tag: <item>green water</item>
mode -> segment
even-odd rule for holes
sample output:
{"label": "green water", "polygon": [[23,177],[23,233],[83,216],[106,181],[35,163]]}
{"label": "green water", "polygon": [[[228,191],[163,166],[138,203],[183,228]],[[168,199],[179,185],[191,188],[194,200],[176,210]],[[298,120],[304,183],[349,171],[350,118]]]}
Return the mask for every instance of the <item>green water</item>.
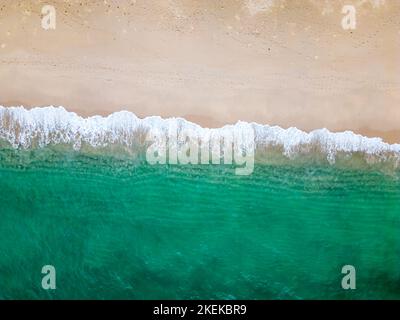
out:
{"label": "green water", "polygon": [[[5,148],[0,151],[0,299],[105,299],[305,299],[318,298],[323,299],[400,298],[400,181],[398,172],[390,175],[374,169],[340,168],[328,165],[298,165],[294,162],[280,165],[257,165],[251,176],[235,176],[232,168],[221,166],[150,166],[98,155],[86,156],[72,151],[57,152],[46,149],[31,151],[16,151]],[[341,286],[341,267],[348,264],[353,265],[357,272],[357,290],[343,290]],[[52,264],[57,272],[57,290],[45,290],[41,288],[42,266]]]}

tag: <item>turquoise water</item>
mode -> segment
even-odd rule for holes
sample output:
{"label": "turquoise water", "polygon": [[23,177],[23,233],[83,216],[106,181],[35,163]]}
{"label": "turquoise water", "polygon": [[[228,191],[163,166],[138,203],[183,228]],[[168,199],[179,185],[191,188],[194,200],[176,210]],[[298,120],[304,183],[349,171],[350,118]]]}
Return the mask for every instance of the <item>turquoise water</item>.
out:
{"label": "turquoise water", "polygon": [[[191,166],[156,165],[98,154],[85,154],[69,150],[41,149],[19,150],[3,147],[0,152],[0,299],[7,299],[126,299],[373,299],[400,298],[400,176],[398,170],[389,174],[377,169],[340,166],[326,164],[286,162],[271,164],[256,164],[253,175],[236,176],[232,167],[207,165]],[[357,270],[357,290],[343,290],[341,286],[341,267],[350,264]],[[57,290],[45,290],[41,288],[42,266],[52,264],[57,271]]]}

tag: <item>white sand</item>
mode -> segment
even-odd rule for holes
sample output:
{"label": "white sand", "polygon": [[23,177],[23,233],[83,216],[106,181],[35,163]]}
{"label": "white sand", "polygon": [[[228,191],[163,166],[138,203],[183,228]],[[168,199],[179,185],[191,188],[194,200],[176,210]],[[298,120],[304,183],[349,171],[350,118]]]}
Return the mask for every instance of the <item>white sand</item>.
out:
{"label": "white sand", "polygon": [[[81,115],[106,114],[123,109],[132,111],[141,117],[152,115],[184,117],[205,126],[213,127],[242,120],[309,130],[325,127],[333,131],[351,130],[369,136],[380,136],[389,142],[400,142],[400,35],[398,27],[400,12],[400,1],[386,1],[385,5],[375,8],[367,1],[357,7],[357,29],[351,32],[341,28],[341,6],[345,3],[362,3],[362,1],[336,1],[331,9],[327,8],[324,1],[275,1],[275,6],[246,6],[247,1],[196,1],[192,0],[172,1],[85,1],[52,1],[57,10],[57,29],[50,32],[41,28],[40,9],[47,1],[15,1],[1,0],[0,9],[0,105],[8,106],[15,105],[33,106],[60,105]],[[263,1],[254,0],[255,5]]]}

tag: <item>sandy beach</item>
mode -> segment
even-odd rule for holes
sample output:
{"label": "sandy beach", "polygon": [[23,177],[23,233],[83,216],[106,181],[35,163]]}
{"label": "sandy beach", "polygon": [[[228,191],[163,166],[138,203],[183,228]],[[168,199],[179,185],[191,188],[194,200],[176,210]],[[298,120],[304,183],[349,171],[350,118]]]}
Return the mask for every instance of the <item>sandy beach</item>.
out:
{"label": "sandy beach", "polygon": [[[400,31],[399,26],[400,2],[396,1],[326,1],[240,0],[210,1],[179,0],[173,1],[59,1],[51,1],[57,12],[55,30],[44,30],[41,25],[41,9],[48,1],[16,1],[0,0],[0,105],[9,106],[22,105],[26,107],[60,105],[83,116],[99,114],[104,115],[123,109],[131,111],[141,117],[156,115],[164,117],[179,116],[208,127],[217,127],[240,120],[310,130],[325,127],[332,131],[352,130],[367,136],[378,136],[391,143],[400,142]],[[353,4],[357,10],[357,26],[355,30],[344,30],[340,24],[343,16],[341,12],[343,4]]]}

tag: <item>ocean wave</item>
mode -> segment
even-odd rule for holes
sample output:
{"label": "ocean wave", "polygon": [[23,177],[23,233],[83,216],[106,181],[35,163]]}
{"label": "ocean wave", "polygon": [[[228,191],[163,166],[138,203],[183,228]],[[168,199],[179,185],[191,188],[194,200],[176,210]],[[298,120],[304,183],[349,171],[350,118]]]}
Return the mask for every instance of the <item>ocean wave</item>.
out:
{"label": "ocean wave", "polygon": [[0,106],[0,139],[7,141],[15,149],[25,149],[60,144],[72,145],[75,150],[80,150],[84,144],[96,148],[117,144],[127,147],[143,144],[145,133],[153,129],[161,130],[167,133],[171,125],[177,125],[178,130],[185,130],[196,133],[196,137],[222,136],[228,132],[240,133],[251,128],[254,134],[254,145],[257,150],[279,149],[285,157],[290,158],[300,154],[309,154],[315,151],[323,155],[332,164],[339,154],[351,155],[356,153],[382,160],[395,159],[399,163],[400,155],[400,144],[387,144],[380,138],[370,138],[348,131],[335,133],[325,129],[319,129],[309,132],[305,132],[294,127],[286,129],[280,127],[240,121],[234,124],[215,129],[205,128],[181,118],[172,118],[164,119],[158,116],[139,118],[133,113],[128,111],[121,111],[113,113],[106,117],[96,116],[84,118],[61,107],[52,106],[28,109],[21,107],[6,107]]}

